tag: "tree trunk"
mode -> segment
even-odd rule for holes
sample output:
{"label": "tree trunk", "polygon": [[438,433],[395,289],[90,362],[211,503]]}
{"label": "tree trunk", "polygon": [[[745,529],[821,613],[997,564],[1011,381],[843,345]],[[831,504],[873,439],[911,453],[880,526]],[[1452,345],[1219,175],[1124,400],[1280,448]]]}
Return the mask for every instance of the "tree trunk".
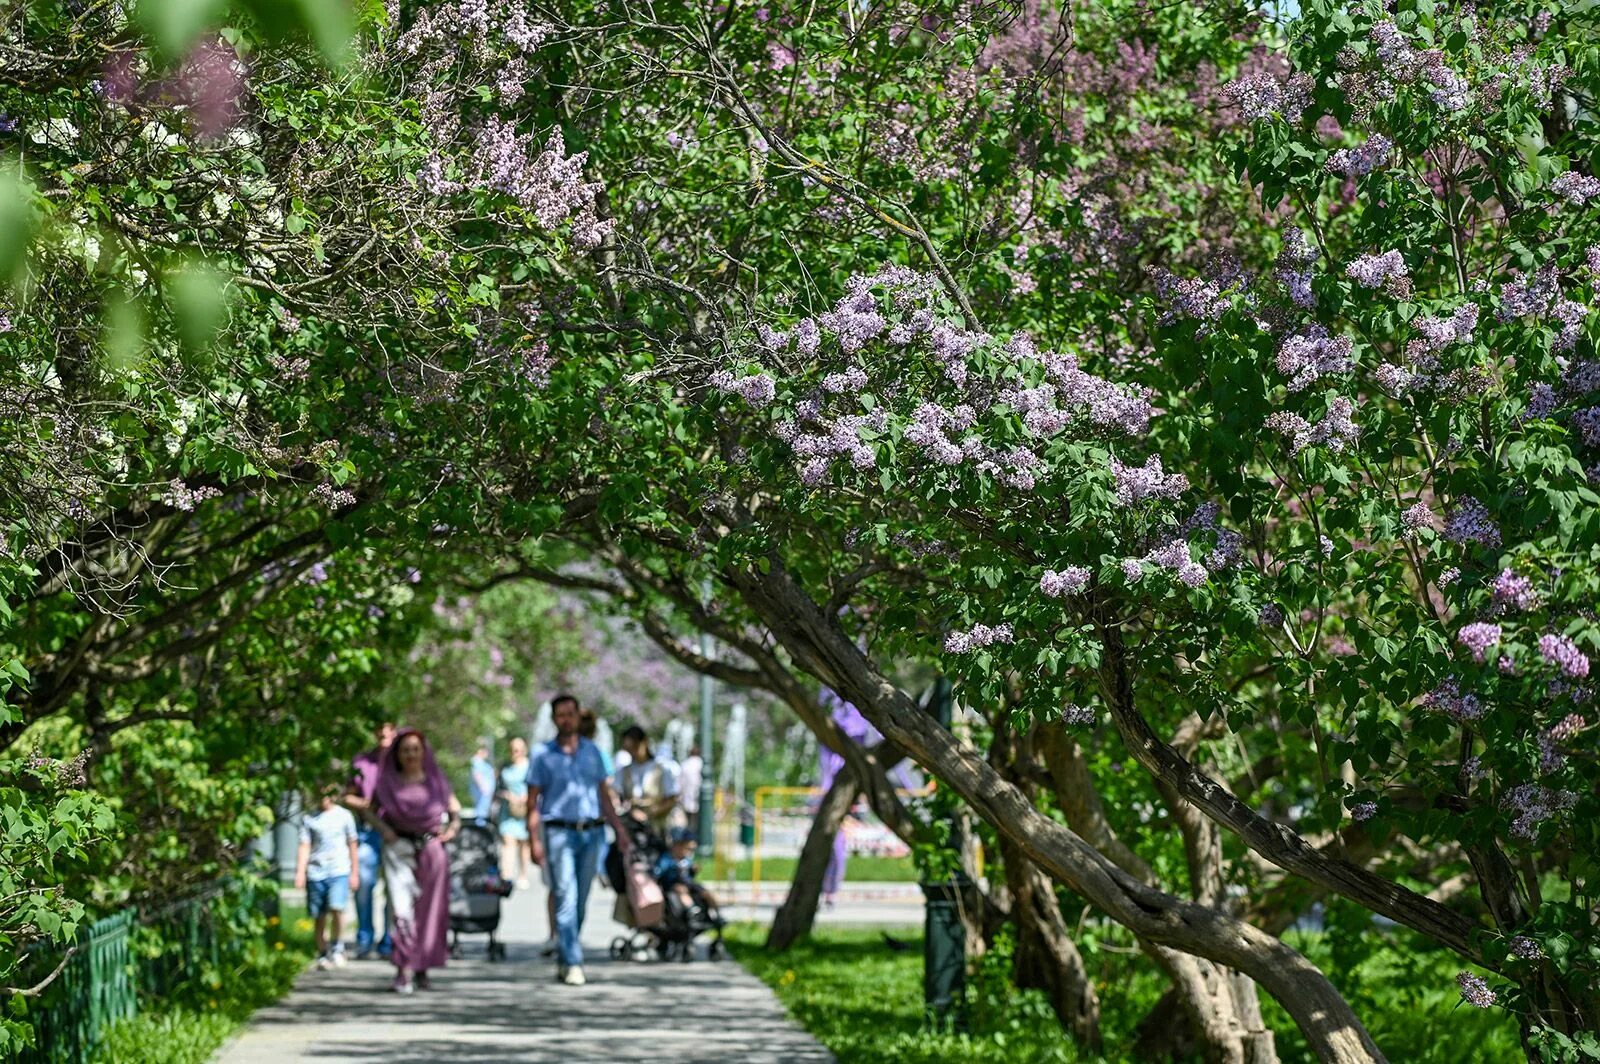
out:
{"label": "tree trunk", "polygon": [[1013,980],[1019,988],[1043,990],[1062,1024],[1085,1049],[1098,1053],[1102,1046],[1099,1001],[1082,957],[1070,936],[1055,895],[1054,883],[1014,845],[1003,840],[1001,846],[1006,876],[1013,898],[1013,914],[1018,932],[1013,961]]}
{"label": "tree trunk", "polygon": [[799,856],[795,874],[785,899],[775,914],[764,946],[770,951],[782,951],[810,933],[817,912],[819,897],[838,831],[860,793],[856,778],[846,763],[839,770],[831,786],[822,799]]}
{"label": "tree trunk", "polygon": [[759,568],[731,568],[725,576],[801,667],[854,702],[871,723],[935,775],[1046,872],[1152,945],[1168,946],[1243,971],[1269,990],[1296,1022],[1319,1060],[1333,1064],[1371,1064],[1385,1059],[1347,1002],[1316,967],[1290,946],[1221,911],[1170,895],[1133,879],[1068,828],[1040,812],[984,760],[962,746],[876,668],[833,618],[796,584],[777,556],[768,556]]}

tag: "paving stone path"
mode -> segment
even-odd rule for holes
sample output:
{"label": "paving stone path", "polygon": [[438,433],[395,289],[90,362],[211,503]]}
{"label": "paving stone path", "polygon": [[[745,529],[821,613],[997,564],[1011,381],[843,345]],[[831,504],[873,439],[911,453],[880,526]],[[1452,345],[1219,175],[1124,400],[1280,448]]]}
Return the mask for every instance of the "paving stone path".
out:
{"label": "paving stone path", "polygon": [[434,989],[403,997],[387,991],[394,970],[384,961],[352,962],[341,970],[305,972],[288,998],[259,1012],[242,1034],[218,1053],[217,1064],[281,1064],[285,1062],[426,1064],[449,1061],[494,1064],[537,1062],[688,1062],[692,1064],[825,1064],[834,1058],[788,1017],[769,989],[732,960],[640,963],[609,960],[606,946],[620,929],[610,918],[614,895],[598,889],[593,893],[584,935],[589,985],[577,989],[555,983],[555,962],[538,955],[544,929],[544,891],[538,886],[509,898],[502,913],[501,936],[509,948],[505,962],[487,961],[481,936],[466,936],[467,956],[434,976]]}

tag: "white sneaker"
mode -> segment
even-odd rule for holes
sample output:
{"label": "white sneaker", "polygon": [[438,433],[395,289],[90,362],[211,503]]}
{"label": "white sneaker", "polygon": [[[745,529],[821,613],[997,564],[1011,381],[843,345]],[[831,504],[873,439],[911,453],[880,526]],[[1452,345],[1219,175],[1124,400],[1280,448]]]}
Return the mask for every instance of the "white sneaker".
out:
{"label": "white sneaker", "polygon": [[582,968],[578,966],[574,966],[567,969],[562,978],[562,982],[566,985],[573,986],[582,986],[586,984],[586,980]]}
{"label": "white sneaker", "polygon": [[327,971],[331,969],[333,964],[329,956],[325,954],[319,957],[315,963],[315,968],[320,971]]}
{"label": "white sneaker", "polygon": [[346,952],[342,949],[337,949],[332,954],[332,962],[335,967],[343,968],[348,962]]}
{"label": "white sneaker", "polygon": [[392,986],[393,992],[403,995],[412,995],[415,991],[415,986],[413,980],[408,977],[397,977]]}

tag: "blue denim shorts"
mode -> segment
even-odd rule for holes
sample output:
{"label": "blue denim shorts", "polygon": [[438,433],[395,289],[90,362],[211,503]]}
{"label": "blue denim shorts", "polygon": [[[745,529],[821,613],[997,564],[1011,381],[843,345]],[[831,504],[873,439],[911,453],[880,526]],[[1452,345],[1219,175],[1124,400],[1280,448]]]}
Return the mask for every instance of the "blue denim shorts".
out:
{"label": "blue denim shorts", "polygon": [[308,879],[306,891],[306,902],[310,917],[315,918],[326,912],[343,912],[348,906],[350,893],[349,884],[349,875],[345,874],[322,879]]}

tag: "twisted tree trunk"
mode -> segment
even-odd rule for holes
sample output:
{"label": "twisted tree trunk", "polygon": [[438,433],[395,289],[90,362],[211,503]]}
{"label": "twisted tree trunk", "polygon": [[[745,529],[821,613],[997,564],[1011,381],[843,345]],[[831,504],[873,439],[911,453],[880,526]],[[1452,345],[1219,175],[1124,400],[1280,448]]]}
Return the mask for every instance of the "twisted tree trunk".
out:
{"label": "twisted tree trunk", "polygon": [[846,764],[841,767],[819,806],[801,850],[794,877],[784,901],[775,914],[765,945],[768,950],[782,951],[810,933],[817,913],[819,897],[838,831],[861,791],[850,766]]}
{"label": "twisted tree trunk", "polygon": [[725,577],[803,668],[854,702],[873,725],[941,779],[995,829],[1005,835],[1053,878],[1071,888],[1149,944],[1169,947],[1243,971],[1269,990],[1296,1022],[1319,1060],[1333,1064],[1369,1064],[1385,1060],[1353,1010],[1321,972],[1290,946],[1223,912],[1170,895],[1133,879],[1068,828],[1039,812],[1026,797],[927,715],[906,694],[884,677],[831,617],[796,583],[776,556],[768,556],[758,568],[729,568]]}

